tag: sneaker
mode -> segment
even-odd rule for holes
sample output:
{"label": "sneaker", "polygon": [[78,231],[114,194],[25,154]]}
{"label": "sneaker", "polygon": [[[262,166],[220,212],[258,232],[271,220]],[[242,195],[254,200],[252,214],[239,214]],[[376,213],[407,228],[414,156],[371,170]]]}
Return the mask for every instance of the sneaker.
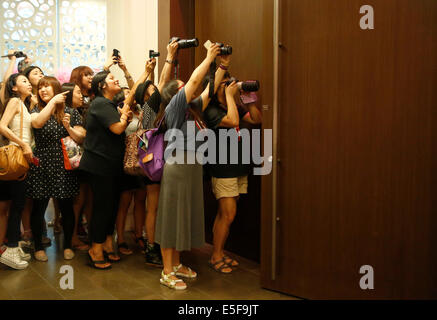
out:
{"label": "sneaker", "polygon": [[152,244],[146,243],[146,251],[145,255],[146,265],[148,265],[156,267],[163,267],[162,258],[159,246],[158,244]]}
{"label": "sneaker", "polygon": [[31,254],[24,252],[24,250],[20,247],[18,247],[18,249],[21,259],[25,261],[30,261],[31,259]]}
{"label": "sneaker", "polygon": [[22,270],[28,267],[28,262],[22,260],[20,254],[19,250],[20,248],[18,247],[16,248],[7,248],[3,253],[0,258],[0,262],[14,269],[21,270]]}

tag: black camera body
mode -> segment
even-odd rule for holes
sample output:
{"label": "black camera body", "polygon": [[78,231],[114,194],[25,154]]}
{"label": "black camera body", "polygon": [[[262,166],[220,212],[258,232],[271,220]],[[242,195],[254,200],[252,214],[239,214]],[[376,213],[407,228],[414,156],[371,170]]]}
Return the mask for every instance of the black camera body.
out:
{"label": "black camera body", "polygon": [[240,91],[251,92],[255,92],[259,91],[260,87],[260,84],[258,80],[239,81],[239,80],[235,78],[231,78],[224,84],[227,86],[228,86],[233,82],[235,81]]}
{"label": "black camera body", "polygon": [[169,43],[174,42],[172,41],[176,40],[178,44],[178,49],[185,49],[189,48],[198,47],[199,46],[199,42],[197,38],[187,40],[185,39],[181,39],[177,37],[174,37],[170,39]]}
{"label": "black camera body", "polygon": [[21,51],[15,51],[13,55],[17,58],[27,58],[27,55],[25,54]]}
{"label": "black camera body", "polygon": [[219,56],[226,55],[232,55],[232,47],[230,46],[226,46],[222,43],[216,43],[220,48],[221,51],[220,52]]}
{"label": "black camera body", "polygon": [[154,57],[159,57],[160,55],[160,53],[158,52],[153,51],[155,50],[149,50],[149,59],[156,58]]}

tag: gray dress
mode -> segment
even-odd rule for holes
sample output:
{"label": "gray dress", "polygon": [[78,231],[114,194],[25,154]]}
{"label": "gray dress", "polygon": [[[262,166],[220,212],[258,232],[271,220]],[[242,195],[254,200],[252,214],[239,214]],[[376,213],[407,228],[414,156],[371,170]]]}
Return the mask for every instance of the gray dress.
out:
{"label": "gray dress", "polygon": [[[191,248],[201,247],[205,244],[204,227],[203,177],[202,165],[198,163],[192,164],[182,164],[166,162],[162,176],[160,194],[157,217],[155,241],[160,244],[162,248],[174,248],[178,251],[191,250]],[[177,144],[178,154],[185,159],[188,156],[195,156],[196,151],[195,136],[188,133],[187,124],[191,119],[186,115],[189,106],[186,102],[185,89],[182,89],[179,93],[174,96],[167,107],[165,113],[165,120],[168,129],[180,129],[184,134],[184,141]],[[180,157],[177,162],[181,162]]]}

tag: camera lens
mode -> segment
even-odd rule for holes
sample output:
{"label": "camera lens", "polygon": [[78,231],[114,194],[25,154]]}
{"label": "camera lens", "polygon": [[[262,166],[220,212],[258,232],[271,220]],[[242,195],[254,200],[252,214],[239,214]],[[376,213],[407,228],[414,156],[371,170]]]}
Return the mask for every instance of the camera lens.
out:
{"label": "camera lens", "polygon": [[220,55],[231,55],[232,53],[232,48],[231,46],[227,46],[225,47],[221,47],[221,48],[220,51],[221,49]]}
{"label": "camera lens", "polygon": [[193,39],[187,40],[179,40],[178,44],[180,49],[184,49],[188,48],[197,47],[199,46],[199,42],[197,38]]}
{"label": "camera lens", "polygon": [[249,81],[245,81],[241,83],[241,90],[248,92],[256,92],[259,90],[260,86],[260,85],[258,80],[251,80]]}

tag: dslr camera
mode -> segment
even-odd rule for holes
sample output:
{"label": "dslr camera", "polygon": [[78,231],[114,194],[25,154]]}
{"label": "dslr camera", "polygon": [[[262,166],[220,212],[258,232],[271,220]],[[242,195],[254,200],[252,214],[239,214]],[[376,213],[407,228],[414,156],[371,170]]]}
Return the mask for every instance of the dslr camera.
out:
{"label": "dslr camera", "polygon": [[158,52],[153,51],[155,50],[149,50],[149,59],[156,58],[154,57],[159,57],[160,55],[160,53]]}
{"label": "dslr camera", "polygon": [[260,84],[258,80],[239,81],[239,80],[233,77],[232,78],[228,80],[225,84],[227,86],[228,86],[234,81],[236,82],[238,87],[240,91],[251,92],[255,92],[259,91],[260,88]]}
{"label": "dslr camera", "polygon": [[181,39],[177,37],[172,37],[169,42],[170,43],[175,40],[177,41],[178,45],[178,49],[185,49],[189,48],[198,47],[199,46],[199,42],[197,38],[187,40],[185,39]]}
{"label": "dslr camera", "polygon": [[226,55],[231,55],[232,53],[232,47],[230,46],[226,46],[222,43],[216,43],[220,48],[221,51],[220,52],[219,56]]}

